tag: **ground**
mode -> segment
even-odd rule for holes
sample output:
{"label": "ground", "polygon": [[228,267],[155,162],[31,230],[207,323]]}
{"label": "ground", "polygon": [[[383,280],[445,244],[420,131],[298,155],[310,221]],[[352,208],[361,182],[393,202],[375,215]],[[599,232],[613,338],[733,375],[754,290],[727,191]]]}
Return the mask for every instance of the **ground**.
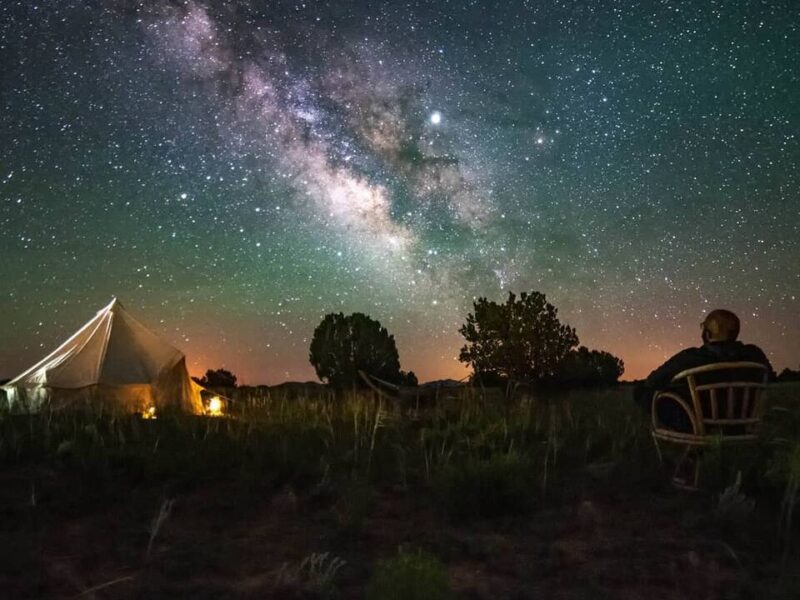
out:
{"label": "ground", "polygon": [[99,470],[81,463],[61,444],[61,452],[46,460],[10,461],[0,475],[0,586],[9,598],[273,598],[363,597],[377,560],[393,556],[399,547],[421,548],[441,559],[452,592],[459,598],[619,598],[628,599],[791,597],[800,567],[796,553],[785,551],[776,527],[777,502],[762,498],[744,519],[720,518],[718,494],[708,491],[689,493],[670,488],[667,475],[647,456],[588,463],[553,476],[553,485],[530,487],[531,507],[506,514],[453,518],[442,507],[434,482],[371,481],[356,477],[324,477],[308,485],[266,477],[268,484],[230,468],[159,477],[132,468]]}

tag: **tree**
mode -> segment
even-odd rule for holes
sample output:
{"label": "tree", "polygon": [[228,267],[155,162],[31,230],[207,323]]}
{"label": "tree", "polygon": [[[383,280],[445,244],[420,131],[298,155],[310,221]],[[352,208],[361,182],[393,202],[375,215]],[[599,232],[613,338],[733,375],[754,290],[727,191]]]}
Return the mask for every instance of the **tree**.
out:
{"label": "tree", "polygon": [[221,368],[214,370],[209,369],[202,378],[193,378],[197,383],[205,387],[213,388],[214,387],[223,387],[232,388],[237,386],[237,377],[230,371]]}
{"label": "tree", "polygon": [[595,351],[591,351],[595,357],[596,363],[599,373],[599,383],[602,385],[615,385],[624,372],[625,369],[623,360],[605,351]]}
{"label": "tree", "polygon": [[556,308],[547,302],[544,294],[537,292],[521,293],[518,299],[512,292],[503,305],[480,297],[474,304],[474,314],[470,313],[465,324],[459,330],[468,343],[460,350],[459,360],[472,366],[474,372],[486,377],[505,377],[511,380],[538,383],[552,380],[561,363],[578,342],[575,330],[559,321]]}
{"label": "tree", "polygon": [[616,383],[624,371],[624,364],[622,360],[605,351],[588,350],[584,345],[575,350],[570,351],[560,365],[555,379],[558,384],[569,387],[586,387],[612,385]]}
{"label": "tree", "polygon": [[405,383],[404,378],[409,379],[412,374],[401,374],[398,354],[394,338],[379,322],[361,313],[355,313],[348,316],[332,313],[325,316],[314,332],[310,347],[309,359],[319,378],[337,388],[344,388],[364,385],[357,371],[361,370],[369,375],[396,384]]}
{"label": "tree", "polygon": [[471,384],[480,386],[481,387],[506,387],[508,384],[508,379],[496,372],[480,372],[475,371],[470,375],[470,379]]}
{"label": "tree", "polygon": [[418,379],[413,371],[406,372],[401,370],[400,375],[399,384],[404,386],[415,387],[419,385]]}
{"label": "tree", "polygon": [[800,369],[794,371],[787,367],[782,370],[780,374],[775,377],[774,379],[779,382],[787,382],[800,381]]}

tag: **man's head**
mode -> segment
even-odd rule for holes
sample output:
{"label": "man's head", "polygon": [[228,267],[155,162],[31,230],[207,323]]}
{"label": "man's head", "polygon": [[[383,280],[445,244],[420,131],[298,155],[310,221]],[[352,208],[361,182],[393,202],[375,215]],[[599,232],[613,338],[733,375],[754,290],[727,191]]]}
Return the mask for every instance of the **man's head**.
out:
{"label": "man's head", "polygon": [[715,342],[733,341],[737,339],[740,328],[740,322],[737,316],[733,312],[723,309],[717,309],[710,312],[701,324],[702,330],[702,338],[704,343]]}

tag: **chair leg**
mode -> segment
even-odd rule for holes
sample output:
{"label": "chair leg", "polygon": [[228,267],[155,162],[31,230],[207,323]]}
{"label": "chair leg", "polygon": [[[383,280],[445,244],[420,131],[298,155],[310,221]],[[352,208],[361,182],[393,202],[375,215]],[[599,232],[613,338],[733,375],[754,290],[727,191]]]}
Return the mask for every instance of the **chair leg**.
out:
{"label": "chair leg", "polygon": [[689,461],[689,457],[692,451],[692,445],[687,445],[675,467],[673,474],[672,481],[673,486],[680,489],[688,491],[696,491],[699,478],[699,462],[695,459],[694,466],[694,471],[692,483],[680,476],[680,473],[684,465]]}
{"label": "chair leg", "polygon": [[658,438],[654,435],[650,436],[652,437],[655,447],[659,462],[663,465],[663,457],[660,446],[658,440]]}
{"label": "chair leg", "polygon": [[677,479],[681,469],[685,461],[689,451],[689,446],[686,446],[683,451],[680,457],[677,461],[674,468],[673,473],[673,482]]}

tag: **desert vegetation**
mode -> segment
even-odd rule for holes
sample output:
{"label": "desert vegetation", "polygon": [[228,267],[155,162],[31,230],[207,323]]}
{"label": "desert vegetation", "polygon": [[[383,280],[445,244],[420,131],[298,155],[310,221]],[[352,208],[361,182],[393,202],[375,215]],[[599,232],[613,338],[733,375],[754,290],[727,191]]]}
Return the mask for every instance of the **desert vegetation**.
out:
{"label": "desert vegetation", "polygon": [[16,597],[165,597],[178,592],[203,597],[366,597],[370,598],[513,597],[742,597],[797,597],[800,548],[795,510],[800,478],[800,413],[797,384],[775,384],[762,443],[755,449],[708,451],[704,457],[704,488],[693,495],[673,490],[657,460],[644,420],[630,400],[628,386],[544,394],[520,393],[509,399],[502,389],[471,387],[429,391],[394,401],[361,389],[338,394],[325,387],[231,388],[231,413],[222,418],[162,414],[156,419],[86,412],[4,415],[0,421],[2,473],[0,586]]}

